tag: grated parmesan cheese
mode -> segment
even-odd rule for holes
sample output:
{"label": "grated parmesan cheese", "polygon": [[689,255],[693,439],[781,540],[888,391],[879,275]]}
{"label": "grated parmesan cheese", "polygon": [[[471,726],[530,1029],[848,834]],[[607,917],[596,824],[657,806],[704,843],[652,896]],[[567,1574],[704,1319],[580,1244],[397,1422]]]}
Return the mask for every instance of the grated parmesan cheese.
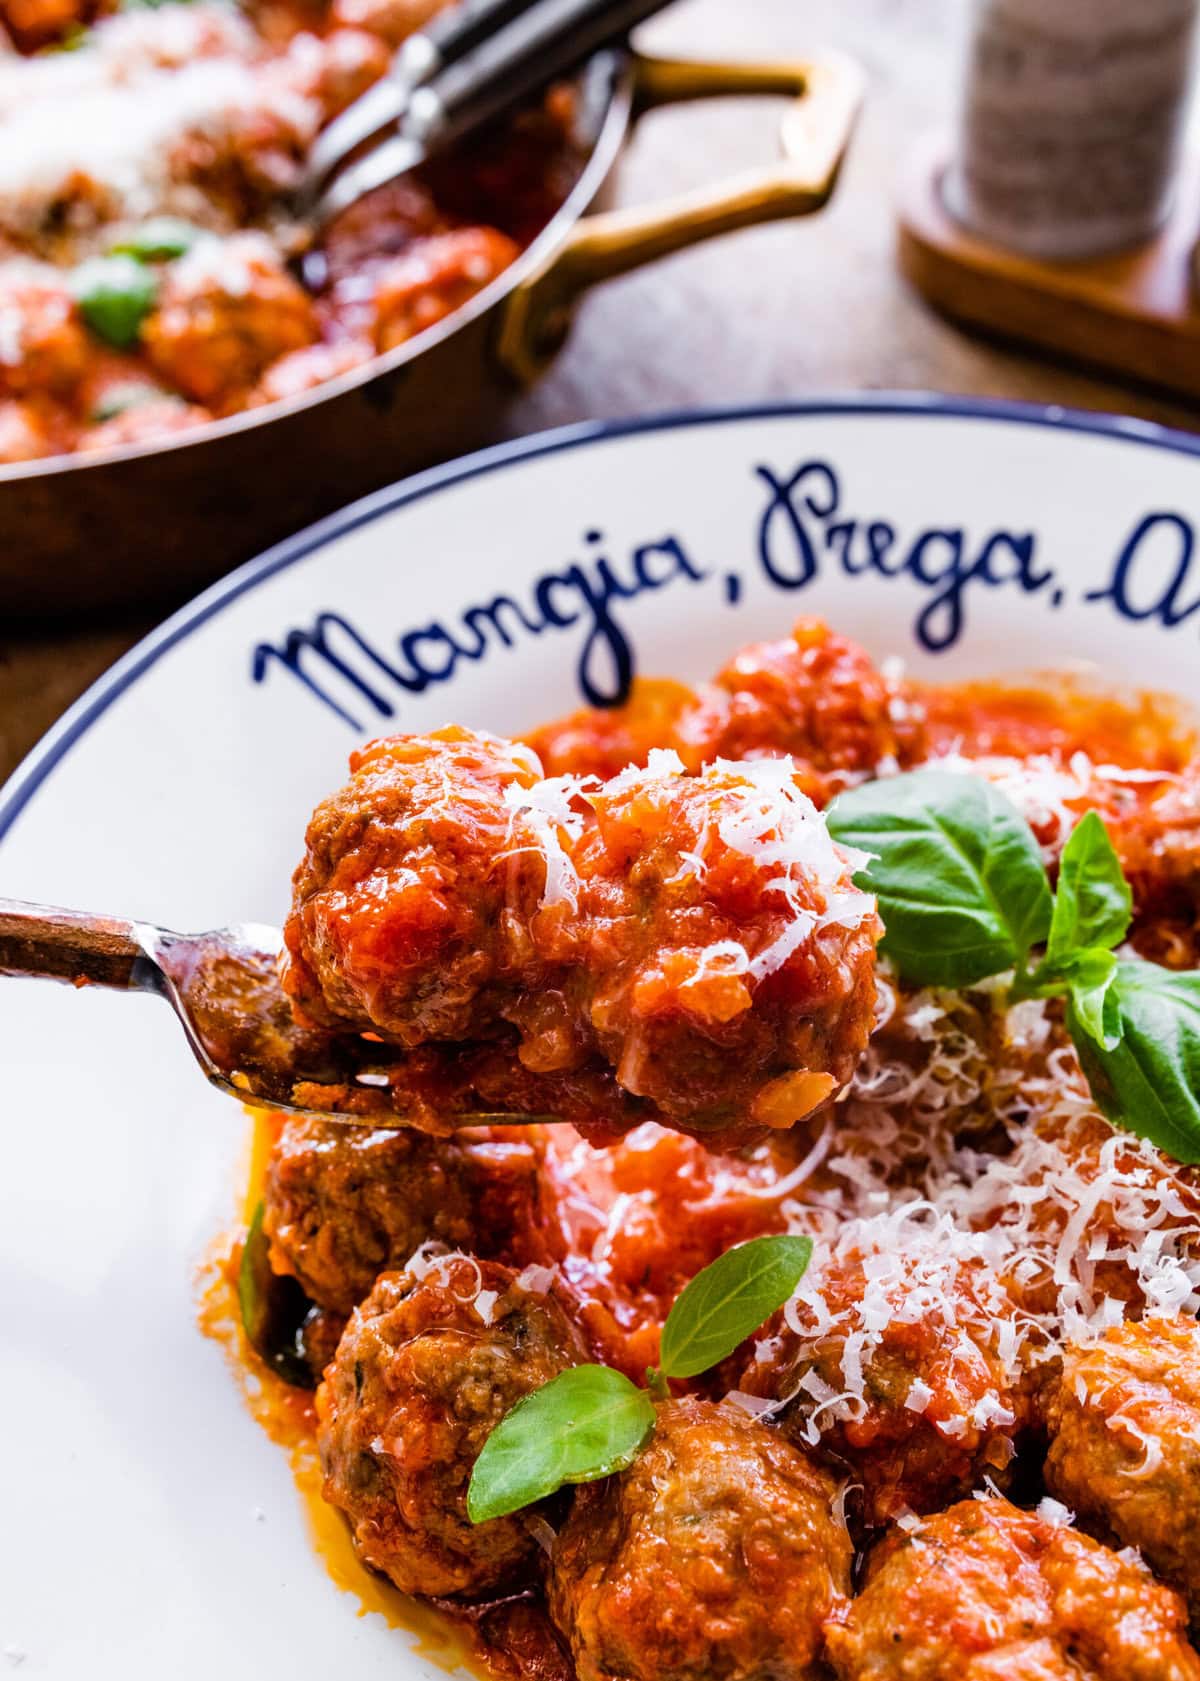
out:
{"label": "grated parmesan cheese", "polygon": [[924,1413],[933,1397],[933,1392],[929,1385],[919,1378],[911,1384],[904,1403],[906,1409],[918,1413]]}
{"label": "grated parmesan cheese", "polygon": [[514,1282],[517,1287],[526,1293],[544,1295],[549,1291],[557,1276],[555,1267],[530,1263],[517,1276]]}
{"label": "grated parmesan cheese", "polygon": [[133,220],[166,211],[226,232],[231,225],[181,165],[183,143],[193,140],[210,153],[250,119],[263,115],[304,144],[316,134],[320,114],[314,103],[289,90],[279,78],[267,79],[254,62],[256,36],[232,10],[209,5],[170,5],[104,20],[80,50],[0,63],[0,222],[21,238],[36,238],[57,204],[79,201],[81,226],[97,210],[100,221]]}
{"label": "grated parmesan cheese", "polygon": [[576,803],[598,784],[597,778],[572,775],[539,780],[529,788],[510,783],[504,790],[503,798],[513,815],[510,825],[510,840],[515,836],[515,823],[519,815],[534,839],[532,847],[513,846],[512,852],[536,850],[545,862],[545,882],[541,903],[545,908],[564,903],[578,909],[579,876],[562,837],[573,843],[582,835],[585,820]]}
{"label": "grated parmesan cheese", "polygon": [[[584,833],[586,818],[580,806],[638,794],[662,810],[683,782],[690,791],[710,777],[716,814],[690,846],[680,850],[681,880],[691,874],[702,889],[714,841],[749,859],[759,870],[776,872],[762,886],[763,899],[778,894],[785,917],[777,935],[753,953],[735,939],[716,939],[703,953],[697,979],[710,972],[744,974],[759,982],[782,967],[815,931],[826,927],[855,928],[874,913],[874,899],[852,885],[852,874],[865,860],[865,855],[836,845],[823,816],[796,784],[790,760],[715,761],[697,778],[688,777],[681,759],[672,749],[653,749],[644,768],[631,765],[604,784],[595,776],[565,775],[539,780],[529,787],[509,785],[502,796],[513,815],[510,827],[510,852],[536,851],[544,858],[546,877],[541,906],[567,905],[578,910],[580,881],[571,850]],[[522,846],[516,826],[519,817],[533,839]]]}
{"label": "grated parmesan cheese", "polygon": [[[1200,1308],[1200,1181],[1145,1141],[1113,1130],[1095,1109],[1069,1039],[1040,1000],[1005,1013],[998,1000],[926,989],[906,994],[894,989],[892,1015],[871,1046],[837,1114],[836,1131],[817,1140],[819,1172],[782,1202],[790,1230],[816,1239],[815,1259],[784,1313],[784,1330],[758,1343],[754,1363],[766,1372],[783,1362],[779,1404],[791,1407],[808,1441],[863,1413],[872,1359],[892,1326],[921,1323],[938,1338],[937,1376],[916,1374],[904,1401],[907,1410],[925,1417],[936,1395],[937,1416],[928,1419],[947,1439],[962,1443],[1017,1422],[1009,1399],[1029,1371],[1055,1358],[1065,1342],[1087,1342],[1133,1311],[1195,1314]],[[1000,1124],[1007,1138],[1001,1147],[980,1132]],[[1152,1444],[1145,1441],[1144,1476],[1154,1469]],[[810,1363],[822,1352],[822,1377]]]}
{"label": "grated parmesan cheese", "polygon": [[1086,808],[1099,806],[1109,810],[1135,805],[1138,785],[1178,782],[1173,773],[1095,764],[1085,752],[1076,752],[1065,762],[1050,754],[1034,754],[1025,759],[995,755],[968,757],[954,750],[931,761],[939,769],[967,775],[981,776],[1000,789],[1025,817],[1040,839],[1044,856],[1055,858]]}
{"label": "grated parmesan cheese", "polygon": [[419,1284],[431,1275],[436,1275],[444,1280],[451,1271],[461,1266],[469,1267],[474,1286],[465,1294],[454,1292],[454,1299],[466,1306],[474,1307],[485,1325],[491,1325],[498,1293],[484,1289],[482,1271],[476,1258],[462,1251],[449,1249],[438,1240],[428,1240],[411,1255],[404,1268]]}

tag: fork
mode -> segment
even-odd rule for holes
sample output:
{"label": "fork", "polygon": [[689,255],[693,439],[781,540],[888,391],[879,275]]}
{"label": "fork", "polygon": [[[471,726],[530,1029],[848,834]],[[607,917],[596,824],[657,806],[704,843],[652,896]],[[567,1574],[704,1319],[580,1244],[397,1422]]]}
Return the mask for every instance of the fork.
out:
{"label": "fork", "polygon": [[[311,1115],[350,1125],[401,1128],[414,1123],[391,1105],[389,1089],[393,1075],[379,1060],[389,1049],[353,1033],[333,1034],[297,1025],[279,979],[280,930],[253,922],[189,936],[148,924],[0,898],[0,975],[52,979],[69,984],[157,994],[168,1001],[207,1080],[220,1090],[254,1106],[294,1115]],[[557,1116],[471,1110],[443,1117],[450,1127],[517,1126],[554,1122]]]}
{"label": "fork", "polygon": [[[329,124],[313,144],[295,198],[299,215],[317,230],[370,191],[407,172],[591,56],[596,50],[620,40],[637,24],[662,8],[668,0],[470,0],[446,13],[441,32],[432,24],[400,47],[387,74]],[[394,134],[360,156],[354,156],[365,142],[394,124]]]}

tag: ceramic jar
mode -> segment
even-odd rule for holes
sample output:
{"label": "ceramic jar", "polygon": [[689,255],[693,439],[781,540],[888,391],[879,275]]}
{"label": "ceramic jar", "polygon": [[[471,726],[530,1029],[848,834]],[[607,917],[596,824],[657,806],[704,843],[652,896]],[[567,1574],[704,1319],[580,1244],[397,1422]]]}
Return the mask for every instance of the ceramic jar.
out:
{"label": "ceramic jar", "polygon": [[1191,83],[1191,53],[1198,0],[975,0],[956,159],[943,188],[950,210],[971,229],[995,243],[1042,259],[1079,259],[1137,244],[1152,236],[1170,209],[1182,124]]}

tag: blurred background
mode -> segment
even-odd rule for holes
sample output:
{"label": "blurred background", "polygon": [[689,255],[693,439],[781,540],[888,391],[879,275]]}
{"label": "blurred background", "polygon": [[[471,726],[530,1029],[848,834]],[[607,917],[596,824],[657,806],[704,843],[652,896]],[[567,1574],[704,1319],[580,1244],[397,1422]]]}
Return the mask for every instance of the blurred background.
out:
{"label": "blurred background", "polygon": [[[1143,382],[1080,371],[1051,356],[1023,351],[950,324],[911,289],[896,267],[897,192],[912,149],[926,135],[951,126],[960,101],[963,36],[972,9],[962,0],[690,0],[680,0],[639,30],[638,44],[657,53],[714,58],[800,58],[829,46],[850,54],[866,73],[865,103],[836,195],[821,214],[740,232],[666,259],[600,288],[584,300],[569,341],[540,383],[514,398],[492,435],[513,436],[584,419],[623,417],[696,405],[766,401],[859,390],[918,389],[1022,399],[1121,412],[1185,428],[1194,427],[1196,408]],[[63,589],[61,618],[32,628],[0,617],[0,773],[7,774],[69,702],[162,615],[159,603],[72,618],[69,586]],[[765,161],[777,153],[778,102],[729,100],[655,112],[644,120],[618,169],[617,203],[635,206]],[[21,544],[23,533],[7,530],[4,543]]]}

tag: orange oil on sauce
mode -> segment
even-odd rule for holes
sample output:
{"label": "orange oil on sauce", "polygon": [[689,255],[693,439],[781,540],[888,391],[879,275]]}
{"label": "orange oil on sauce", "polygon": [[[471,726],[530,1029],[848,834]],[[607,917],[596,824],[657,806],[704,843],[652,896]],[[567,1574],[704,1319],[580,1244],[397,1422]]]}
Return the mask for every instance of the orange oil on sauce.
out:
{"label": "orange oil on sauce", "polygon": [[380,1615],[390,1627],[406,1634],[415,1653],[451,1673],[465,1669],[481,1677],[488,1676],[466,1630],[460,1630],[450,1616],[411,1599],[360,1562],[341,1514],[321,1498],[322,1475],[316,1439],[316,1421],[312,1394],[286,1384],[264,1364],[245,1338],[237,1302],[237,1276],[241,1252],[241,1234],[261,1198],[266,1162],[278,1128],[278,1118],[251,1109],[252,1125],[244,1157],[245,1194],[237,1234],[220,1237],[202,1262],[197,1277],[200,1330],[221,1347],[252,1418],[287,1454],[310,1539],[334,1586],[357,1600],[359,1616]]}

